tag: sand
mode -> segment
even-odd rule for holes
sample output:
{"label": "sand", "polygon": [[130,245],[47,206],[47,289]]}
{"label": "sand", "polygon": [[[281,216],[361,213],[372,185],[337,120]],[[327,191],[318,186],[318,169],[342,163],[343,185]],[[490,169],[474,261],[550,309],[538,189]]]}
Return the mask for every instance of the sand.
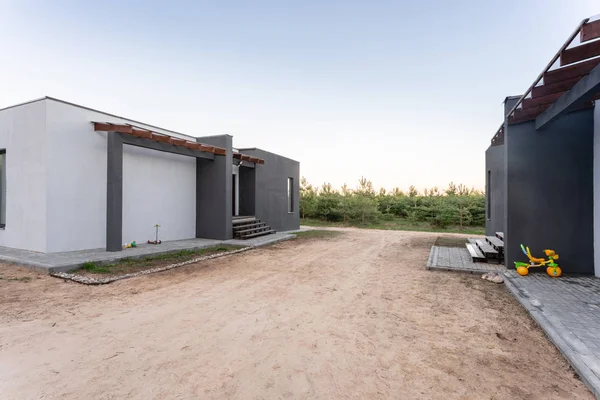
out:
{"label": "sand", "polygon": [[[79,285],[11,266],[0,265],[0,374],[0,397],[4,399],[222,399],[534,399],[593,398],[552,344],[503,286],[481,280],[477,275],[428,271],[424,266],[436,234],[347,229],[343,236],[322,240],[297,240],[156,274],[96,287]],[[29,277],[29,281],[7,279]]]}

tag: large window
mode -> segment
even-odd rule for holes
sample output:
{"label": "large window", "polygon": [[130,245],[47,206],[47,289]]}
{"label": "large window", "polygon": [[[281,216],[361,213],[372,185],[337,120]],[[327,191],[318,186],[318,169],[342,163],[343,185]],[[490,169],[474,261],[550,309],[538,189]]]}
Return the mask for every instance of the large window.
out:
{"label": "large window", "polygon": [[0,228],[4,228],[6,223],[6,150],[3,148],[0,152]]}
{"label": "large window", "polygon": [[489,169],[487,172],[486,198],[487,196],[487,216],[488,220],[491,219],[491,172]]}
{"label": "large window", "polygon": [[288,212],[293,214],[294,210],[294,196],[293,198],[294,189],[293,178],[289,177],[287,181],[287,185],[288,203]]}

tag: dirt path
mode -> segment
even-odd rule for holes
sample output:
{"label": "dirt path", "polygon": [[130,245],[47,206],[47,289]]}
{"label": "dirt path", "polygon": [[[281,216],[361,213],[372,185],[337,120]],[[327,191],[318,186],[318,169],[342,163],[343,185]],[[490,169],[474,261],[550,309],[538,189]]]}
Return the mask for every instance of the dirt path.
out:
{"label": "dirt path", "polygon": [[[548,340],[504,288],[481,280],[478,276],[427,271],[423,267],[436,234],[405,232],[363,231],[349,229],[342,237],[325,240],[299,240],[175,270],[98,287],[84,286],[26,272],[14,267],[0,266],[0,350],[0,397],[4,399],[133,399],[200,398],[275,399],[397,399],[401,398],[486,399],[592,398]],[[30,282],[6,279],[25,275],[32,277]]]}

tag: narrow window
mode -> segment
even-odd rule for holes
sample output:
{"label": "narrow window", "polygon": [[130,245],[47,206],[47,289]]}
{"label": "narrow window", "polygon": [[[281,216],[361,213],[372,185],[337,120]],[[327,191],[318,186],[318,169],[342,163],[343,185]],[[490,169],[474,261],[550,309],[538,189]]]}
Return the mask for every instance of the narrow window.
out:
{"label": "narrow window", "polygon": [[487,203],[487,216],[488,220],[491,219],[491,172],[489,169],[487,172],[487,183],[486,187]]}
{"label": "narrow window", "polygon": [[293,189],[294,185],[293,184],[293,178],[289,177],[287,181],[287,185],[288,203],[288,210],[289,214],[294,212],[294,206]]}
{"label": "narrow window", "polygon": [[6,150],[3,148],[0,152],[0,228],[4,228],[6,223]]}

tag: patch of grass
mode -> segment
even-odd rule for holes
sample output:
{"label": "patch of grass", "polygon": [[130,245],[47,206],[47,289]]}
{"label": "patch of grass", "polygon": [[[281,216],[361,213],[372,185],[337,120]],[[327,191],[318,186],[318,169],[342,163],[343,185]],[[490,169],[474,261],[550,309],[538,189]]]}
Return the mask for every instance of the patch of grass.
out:
{"label": "patch of grass", "polygon": [[466,243],[469,241],[465,238],[456,237],[448,236],[439,236],[434,244],[435,246],[444,247],[453,247],[464,248]]}
{"label": "patch of grass", "polygon": [[303,231],[295,233],[297,238],[308,239],[320,239],[331,238],[339,236],[343,234],[343,232],[326,230],[320,230],[314,229],[316,230],[311,230]]}
{"label": "patch of grass", "polygon": [[115,263],[109,264],[101,264],[89,261],[84,263],[81,267],[76,270],[77,273],[86,275],[105,274],[118,275],[135,272],[152,268],[190,260],[198,257],[240,249],[240,246],[217,246],[208,248],[183,250],[161,254],[152,255],[140,258],[124,258]]}
{"label": "patch of grass", "polygon": [[102,265],[98,263],[89,261],[83,264],[79,269],[90,273],[100,274],[104,274],[112,272],[111,271],[110,267],[116,265],[114,264],[108,264]]}
{"label": "patch of grass", "polygon": [[447,228],[437,228],[433,227],[427,222],[413,222],[406,219],[406,218],[395,217],[389,220],[381,220],[371,224],[362,224],[358,223],[352,224],[345,224],[342,222],[331,222],[305,218],[300,221],[301,225],[312,226],[317,227],[321,226],[328,227],[353,227],[369,229],[395,230],[408,231],[413,231],[449,233],[460,233],[476,235],[481,235],[485,234],[485,227],[473,226],[464,226],[461,232],[458,226],[451,226]]}

